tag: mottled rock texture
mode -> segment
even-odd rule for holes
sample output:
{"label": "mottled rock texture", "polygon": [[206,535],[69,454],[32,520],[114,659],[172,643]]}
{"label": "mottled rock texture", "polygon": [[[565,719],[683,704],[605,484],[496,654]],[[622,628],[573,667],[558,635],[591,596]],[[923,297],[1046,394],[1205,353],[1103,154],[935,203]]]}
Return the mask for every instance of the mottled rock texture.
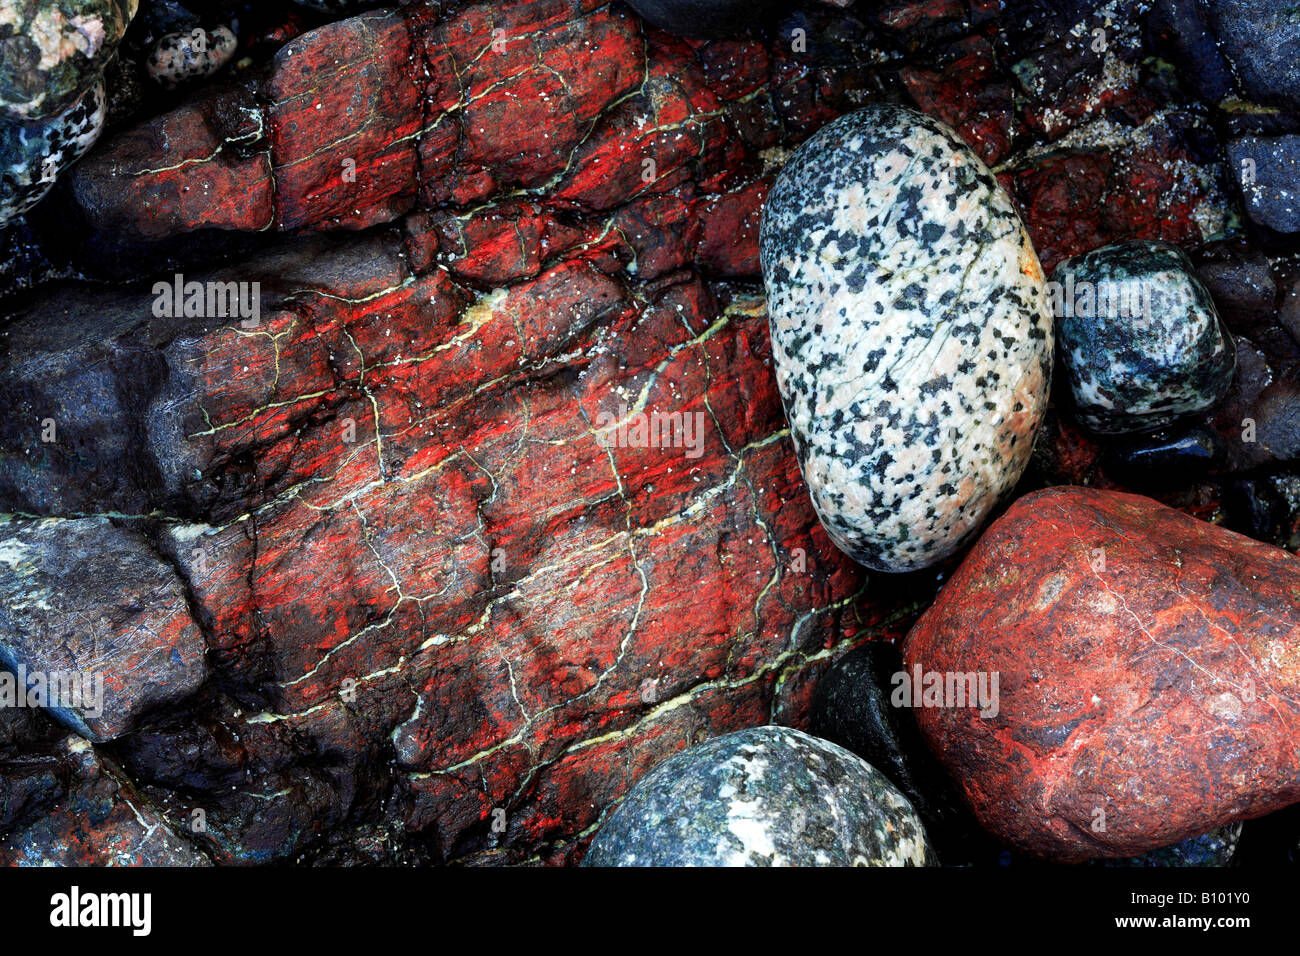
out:
{"label": "mottled rock texture", "polygon": [[55,747],[51,771],[69,782],[57,804],[28,816],[28,822],[0,838],[0,866],[204,866],[210,860],[192,847],[178,820],[169,821],[166,815],[148,802],[116,766],[97,755],[88,742],[76,736],[62,739]]}
{"label": "mottled rock texture", "polygon": [[1052,318],[1041,266],[1011,200],[977,156],[946,125],[911,109],[874,105],[833,122],[801,146],[777,178],[764,208],[759,246],[771,320],[776,375],[805,481],[827,533],[842,550],[874,570],[901,571],[926,567],[952,555],[977,532],[985,518],[1015,484],[1027,464],[1046,403],[1053,352]]}
{"label": "mottled rock texture", "polygon": [[65,112],[34,120],[0,119],[0,226],[31,208],[47,195],[60,175],[85,154],[101,133],[106,115],[106,96],[103,81],[95,81]]}
{"label": "mottled rock texture", "polygon": [[1205,409],[1223,397],[1231,383],[1235,366],[1234,342],[1220,320],[1213,301],[1184,252],[1166,243],[1134,241],[1101,248],[1061,262],[1052,273],[1053,306],[1060,342],[1062,363],[1081,422],[1095,431],[1113,434],[1149,430],[1169,424],[1180,416]]}
{"label": "mottled rock texture", "polygon": [[138,0],[0,0],[0,228],[44,198],[58,177],[90,148],[101,132],[105,118],[107,97],[102,76],[136,10]]}
{"label": "mottled rock texture", "polygon": [[1300,725],[1300,558],[1219,528],[1139,496],[1078,488],[1053,488],[1022,497],[985,533],[906,640],[906,665],[935,673],[998,672],[1001,704],[996,717],[983,718],[972,708],[936,706],[916,710],[920,728],[986,828],[1019,849],[1059,862],[1139,854],[1236,821],[1256,817],[1300,800],[1296,737]]}
{"label": "mottled rock texture", "polygon": [[139,536],[116,526],[105,518],[25,520],[0,520],[0,663],[46,681],[55,674],[88,680],[93,691],[83,705],[51,708],[62,722],[91,740],[102,741],[128,732],[148,710],[186,699],[207,677],[206,646],[187,605],[184,589],[170,565]]}
{"label": "mottled rock texture", "polygon": [[762,727],[738,731],[700,744],[666,760],[640,780],[600,828],[583,862],[589,866],[924,866],[931,860],[924,829],[905,797],[871,765],[841,747],[788,728]]}
{"label": "mottled rock texture", "polygon": [[48,118],[66,112],[101,76],[138,7],[138,0],[0,0],[0,120]]}
{"label": "mottled rock texture", "polygon": [[[132,805],[214,863],[558,863],[576,858],[609,805],[657,761],[699,739],[769,722],[804,726],[816,680],[841,654],[870,639],[900,637],[934,580],[867,577],[825,539],[798,474],[772,375],[756,243],[762,200],[790,150],[842,112],[898,96],[951,124],[1014,193],[1044,264],[1123,238],[1163,238],[1191,248],[1240,227],[1217,132],[1193,94],[1173,85],[1140,42],[1142,3],[1111,4],[1103,17],[1075,5],[901,2],[792,5],[762,26],[710,42],[682,41],[649,27],[621,3],[521,1],[423,4],[336,22],[309,10],[239,28],[254,65],[175,95],[144,86],[148,104],[108,134],[51,195],[1,234],[0,510],[76,518],[104,514],[172,561],[209,650],[212,674],[198,690],[95,751],[130,787]],[[0,708],[0,832],[30,834],[31,858],[58,857],[72,839],[85,860],[107,861],[121,843],[97,803],[77,802],[44,824],[67,779],[62,727],[41,712]],[[186,279],[261,282],[261,322],[154,316],[151,284]],[[706,412],[703,452],[597,443],[597,415]],[[1289,475],[1268,473],[1243,482],[1241,520],[1263,537],[1300,541]],[[1240,441],[1242,415],[1292,359],[1261,334],[1220,423],[1238,455],[1268,454]],[[1056,456],[1083,472],[1095,451],[1066,421]],[[1070,32],[1108,26],[1109,48],[1096,56]],[[1184,506],[1212,514],[1220,498],[1199,491]],[[54,284],[80,270],[110,284]],[[39,441],[43,418],[56,419],[60,441]],[[192,24],[150,21],[151,39]],[[1028,57],[1048,70],[1009,69]]]}

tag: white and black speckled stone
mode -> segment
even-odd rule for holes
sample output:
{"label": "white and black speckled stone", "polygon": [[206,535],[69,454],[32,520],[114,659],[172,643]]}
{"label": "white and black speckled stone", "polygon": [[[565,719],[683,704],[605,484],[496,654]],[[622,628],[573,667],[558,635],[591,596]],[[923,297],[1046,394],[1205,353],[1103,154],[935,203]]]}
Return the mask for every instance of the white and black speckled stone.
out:
{"label": "white and black speckled stone", "polygon": [[206,77],[221,69],[231,58],[237,46],[237,38],[227,26],[218,26],[208,30],[198,27],[166,35],[159,39],[145,64],[146,73],[155,81],[170,88],[192,79]]}
{"label": "white and black speckled stone", "polygon": [[1011,201],[987,168],[948,126],[922,113],[882,104],[849,114],[824,127],[798,150],[772,186],[759,232],[777,378],[804,477],[819,516],[834,543],[865,566],[884,571],[906,571],[937,563],[965,545],[1026,467],[1047,400],[1053,349],[1051,313],[1041,266]]}
{"label": "white and black speckled stone", "polygon": [[923,827],[908,801],[885,777],[860,758],[841,747],[788,728],[769,726],[743,730],[704,742],[665,760],[639,781],[601,827],[583,862],[591,866],[921,866],[933,863]]}
{"label": "white and black speckled stone", "polygon": [[[1111,434],[1151,430],[1168,424],[1180,416],[1205,409],[1221,399],[1231,384],[1235,367],[1235,344],[1219,318],[1212,299],[1187,256],[1178,247],[1158,242],[1137,240],[1100,248],[1057,264],[1052,278],[1062,359],[1081,422],[1096,432]],[[1098,303],[1101,290],[1131,290],[1132,296],[1121,305],[1114,301],[1114,291],[1106,291]]]}
{"label": "white and black speckled stone", "polygon": [[105,116],[105,88],[102,81],[93,85],[69,110],[52,118],[27,122],[12,121],[0,122],[0,225],[21,214],[41,200],[53,186],[58,176],[84,154],[96,140],[102,130]]}

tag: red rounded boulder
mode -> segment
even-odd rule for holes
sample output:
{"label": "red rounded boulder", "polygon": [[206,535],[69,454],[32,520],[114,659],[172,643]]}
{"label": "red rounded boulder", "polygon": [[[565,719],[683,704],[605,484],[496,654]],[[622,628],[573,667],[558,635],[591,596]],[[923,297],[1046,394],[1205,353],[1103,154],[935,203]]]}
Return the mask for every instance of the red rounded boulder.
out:
{"label": "red rounded boulder", "polygon": [[[1300,799],[1300,559],[1137,495],[1062,486],[1024,496],[988,529],[907,639],[904,655],[920,730],[958,783],[982,825],[1008,843],[1033,855],[1063,862],[1136,855],[1237,820],[1259,817]],[[997,701],[961,700],[946,692],[953,687],[996,687]]]}

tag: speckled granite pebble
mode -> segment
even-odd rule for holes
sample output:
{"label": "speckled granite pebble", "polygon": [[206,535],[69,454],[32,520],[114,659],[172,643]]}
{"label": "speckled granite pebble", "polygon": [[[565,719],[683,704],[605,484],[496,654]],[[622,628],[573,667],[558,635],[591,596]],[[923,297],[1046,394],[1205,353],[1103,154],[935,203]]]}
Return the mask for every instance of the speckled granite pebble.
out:
{"label": "speckled granite pebble", "polygon": [[228,62],[236,49],[237,41],[233,32],[225,26],[218,26],[209,31],[196,26],[191,30],[169,34],[159,39],[145,65],[147,74],[154,80],[169,88],[189,80],[212,75]]}
{"label": "speckled granite pebble", "polygon": [[584,866],[771,866],[828,865],[921,866],[932,862],[922,824],[904,796],[879,772],[844,748],[788,728],[769,726],[743,730],[715,738],[668,758],[640,780],[602,826],[589,849]]}
{"label": "speckled granite pebble", "polygon": [[1137,240],[1104,247],[1063,261],[1054,269],[1051,287],[1063,362],[1081,423],[1096,432],[1112,434],[1150,430],[1167,425],[1180,416],[1210,407],[1224,395],[1232,381],[1235,364],[1234,341],[1221,323],[1208,290],[1194,272],[1191,261],[1179,248],[1165,243]]}
{"label": "speckled granite pebble", "polygon": [[910,109],[882,104],[833,121],[800,147],[776,181],[765,206],[760,235],[762,268],[767,290],[777,379],[806,483],[823,524],[833,541],[856,560],[877,570],[904,571],[935,564],[966,544],[1025,469],[1046,403],[1053,344],[1050,308],[1039,260],[1009,198],[980,159],[945,124]]}
{"label": "speckled granite pebble", "polygon": [[103,82],[97,82],[65,113],[48,119],[25,122],[10,121],[0,122],[0,225],[21,214],[41,200],[53,186],[58,176],[84,154],[97,139],[102,129],[105,115],[105,90]]}

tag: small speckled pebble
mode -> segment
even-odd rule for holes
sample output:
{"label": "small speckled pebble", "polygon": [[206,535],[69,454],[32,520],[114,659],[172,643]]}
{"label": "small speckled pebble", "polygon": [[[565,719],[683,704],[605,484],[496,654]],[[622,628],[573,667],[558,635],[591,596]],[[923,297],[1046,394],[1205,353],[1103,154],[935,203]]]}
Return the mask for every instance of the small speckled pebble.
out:
{"label": "small speckled pebble", "polygon": [[217,26],[209,31],[199,27],[186,31],[169,34],[159,39],[146,63],[146,72],[151,78],[167,87],[173,87],[191,79],[209,76],[225,65],[233,54],[237,45],[236,37],[230,29],[224,26]]}
{"label": "small speckled pebble", "polygon": [[775,182],[766,204],[760,232],[761,264],[766,285],[777,380],[806,485],[832,542],[865,566],[884,571],[909,571],[942,561],[967,543],[1026,468],[1046,404],[1053,350],[1051,313],[1041,266],[1011,201],[984,164],[946,125],[912,109],[881,104],[844,116],[825,127],[798,149]]}
{"label": "small speckled pebble", "polygon": [[65,112],[51,118],[27,122],[11,121],[0,122],[0,226],[29,209],[47,194],[60,174],[84,154],[96,140],[102,130],[105,116],[105,88],[102,81],[94,84]]}
{"label": "small speckled pebble", "polygon": [[1110,434],[1151,430],[1169,424],[1179,416],[1205,409],[1219,400],[1230,386],[1235,368],[1235,344],[1219,319],[1209,292],[1197,276],[1188,257],[1177,247],[1164,243],[1138,240],[1107,246],[1059,263],[1053,272],[1051,290],[1065,369],[1081,423],[1095,431]]}
{"label": "small speckled pebble", "polygon": [[920,866],[932,864],[924,829],[908,801],[885,777],[860,758],[838,746],[789,728],[769,726],[738,731],[694,746],[665,760],[639,781],[601,827],[582,864],[589,866]]}

